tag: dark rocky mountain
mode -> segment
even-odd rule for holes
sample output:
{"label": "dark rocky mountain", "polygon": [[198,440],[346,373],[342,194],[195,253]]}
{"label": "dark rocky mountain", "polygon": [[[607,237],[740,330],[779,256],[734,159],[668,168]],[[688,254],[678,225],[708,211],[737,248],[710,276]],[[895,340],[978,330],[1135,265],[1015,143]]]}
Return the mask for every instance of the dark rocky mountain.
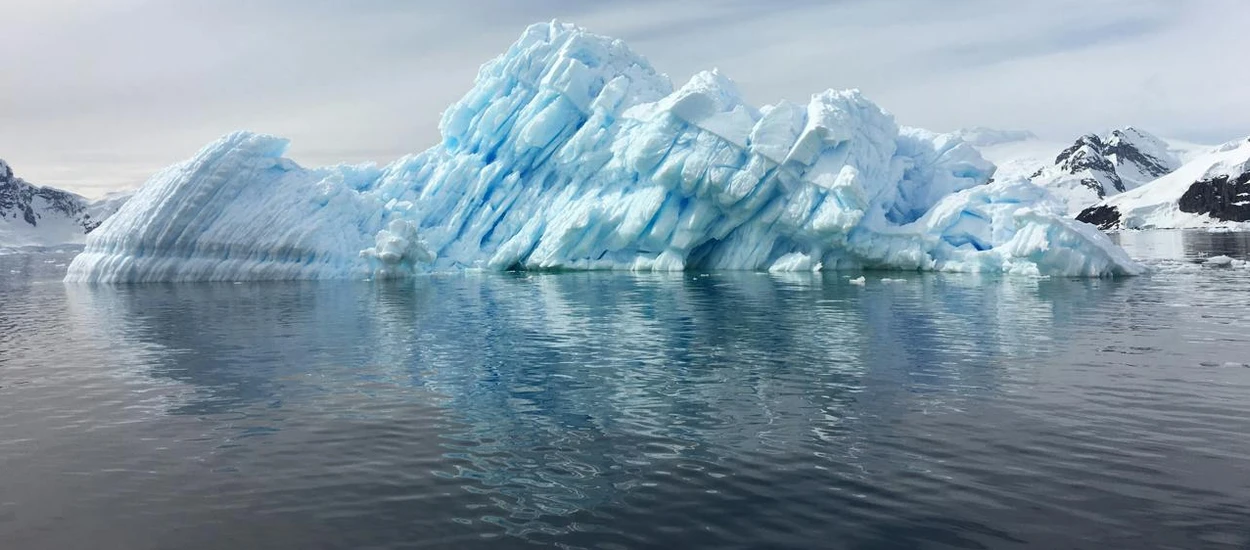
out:
{"label": "dark rocky mountain", "polygon": [[1181,166],[1180,158],[1170,151],[1167,143],[1158,137],[1132,127],[1112,131],[1106,138],[1092,133],[1079,137],[1074,144],[1058,153],[1053,166],[1041,168],[1031,178],[1040,183],[1056,184],[1061,180],[1068,182],[1068,187],[1075,183],[1094,193],[1099,199],[1133,189],[1170,173]]}
{"label": "dark rocky mountain", "polygon": [[1122,219],[1118,207],[1110,205],[1098,204],[1093,206],[1086,208],[1077,215],[1077,220],[1086,223],[1094,225],[1104,230],[1119,229]]}
{"label": "dark rocky mountain", "polygon": [[6,217],[19,218],[29,225],[37,227],[44,215],[53,214],[65,217],[83,217],[84,234],[99,225],[86,212],[86,199],[75,194],[51,188],[35,186],[15,176],[10,166],[0,159],[0,216]]}
{"label": "dark rocky mountain", "polygon": [[1078,220],[1109,229],[1182,228],[1246,222],[1250,222],[1250,140],[1228,143],[1192,161],[1181,168],[1149,184],[1098,203],[1084,209],[1076,216]]}
{"label": "dark rocky mountain", "polygon": [[1203,214],[1219,221],[1250,222],[1250,170],[1234,176],[1224,175],[1195,182],[1178,201],[1178,207],[1182,212]]}
{"label": "dark rocky mountain", "polygon": [[81,241],[82,236],[97,228],[104,220],[118,209],[127,197],[117,196],[101,201],[91,201],[79,195],[58,189],[34,185],[17,176],[9,164],[0,159],[0,246],[52,245]]}
{"label": "dark rocky mountain", "polygon": [[[1125,127],[1102,135],[1090,133],[1079,137],[1069,145],[1054,148],[1060,152],[1040,156],[1036,146],[1030,147],[1019,146],[1014,154],[1025,155],[1019,161],[1005,155],[995,163],[1008,166],[1008,176],[1020,175],[1047,189],[1065,203],[1070,213],[1074,216],[1084,208],[1102,200],[1139,187],[1170,173],[1183,165],[1182,156],[1187,157],[1206,148],[1189,144],[1166,141],[1134,127]],[[1002,147],[1003,155],[1012,153],[1013,149]],[[1019,169],[1031,165],[1027,172]]]}

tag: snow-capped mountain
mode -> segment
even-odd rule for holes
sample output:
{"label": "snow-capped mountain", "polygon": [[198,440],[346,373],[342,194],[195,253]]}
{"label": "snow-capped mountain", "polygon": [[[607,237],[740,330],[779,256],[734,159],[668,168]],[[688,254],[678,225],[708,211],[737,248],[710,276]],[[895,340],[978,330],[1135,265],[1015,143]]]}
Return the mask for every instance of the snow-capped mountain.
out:
{"label": "snow-capped mountain", "polygon": [[1069,212],[1074,214],[1104,198],[1134,189],[1170,173],[1210,147],[1171,140],[1165,140],[1133,126],[1112,131],[1105,135],[1085,134],[1070,144],[1043,141],[1027,131],[1001,131],[982,129],[961,130],[953,133],[979,148],[984,156],[999,167],[994,179],[1001,180],[1023,177],[1047,189],[1066,204]]}
{"label": "snow-capped mountain", "polygon": [[1031,132],[1020,130],[997,130],[982,128],[956,130],[951,135],[961,139],[979,150],[984,158],[996,165],[997,169],[994,176],[995,181],[1006,181],[1020,178],[1028,179],[1040,170],[1054,163],[1056,155],[1066,147],[1067,143],[1045,140],[1040,138]]}
{"label": "snow-capped mountain", "polygon": [[1164,141],[1146,132],[1131,127],[1114,131],[1105,137],[1094,134],[1082,135],[1075,143],[1058,154],[1053,165],[1043,168],[1030,177],[1034,182],[1047,188],[1067,202],[1070,211],[1075,212],[1106,197],[1139,187],[1179,168],[1182,163],[1178,155],[1172,152]]}
{"label": "snow-capped mountain", "polygon": [[1227,143],[1199,156],[1173,172],[1145,185],[1102,201],[1082,210],[1077,219],[1106,229],[1153,229],[1209,227],[1235,227],[1250,221],[1250,139]]}
{"label": "snow-capped mountain", "polygon": [[129,197],[129,193],[113,194],[97,201],[92,201],[76,194],[48,187],[36,186],[16,176],[10,166],[0,159],[0,247],[47,246],[83,243],[86,235],[96,228],[106,219],[118,210]]}

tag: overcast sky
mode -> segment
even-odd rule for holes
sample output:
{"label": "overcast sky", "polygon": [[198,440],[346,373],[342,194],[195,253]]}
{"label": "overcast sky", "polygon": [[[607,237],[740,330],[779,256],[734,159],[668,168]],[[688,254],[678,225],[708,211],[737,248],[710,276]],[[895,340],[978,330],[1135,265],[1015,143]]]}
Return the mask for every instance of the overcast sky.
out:
{"label": "overcast sky", "polygon": [[756,106],[783,98],[798,101],[827,88],[859,88],[906,124],[944,131],[969,126],[1027,129],[1056,140],[1130,124],[1170,137],[1214,143],[1250,134],[1250,65],[1245,36],[1250,23],[1249,0],[808,0],[694,1],[457,0],[450,2],[389,0],[5,0],[0,17],[0,152],[26,180],[97,196],[110,189],[134,188],[159,167],[187,158],[206,142],[238,128],[292,137],[292,157],[305,164],[371,160],[383,162],[436,144],[439,113],[469,89],[479,65],[505,50],[528,23],[559,18],[626,41],[679,83],[698,70],[720,67]]}

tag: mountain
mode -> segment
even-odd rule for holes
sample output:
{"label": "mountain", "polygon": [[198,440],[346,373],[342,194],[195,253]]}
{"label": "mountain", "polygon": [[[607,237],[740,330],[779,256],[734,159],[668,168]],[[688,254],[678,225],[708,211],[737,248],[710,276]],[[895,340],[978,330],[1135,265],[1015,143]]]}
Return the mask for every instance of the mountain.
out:
{"label": "mountain", "polygon": [[1172,152],[1164,141],[1148,133],[1130,127],[1114,131],[1105,136],[1090,134],[1082,136],[1072,145],[1060,152],[1052,165],[1041,169],[1030,177],[1034,182],[1050,190],[1066,202],[1073,213],[1108,196],[1136,188],[1176,170],[1181,164],[1180,158]]}
{"label": "mountain", "polygon": [[1020,178],[1029,179],[1040,170],[1054,163],[1056,155],[1066,147],[1066,143],[1044,140],[1029,131],[1006,130],[1008,131],[980,128],[956,130],[950,134],[974,146],[983,156],[997,167],[993,178],[998,181],[1004,181]]}
{"label": "mountain", "polygon": [[1069,212],[1074,214],[1106,197],[1139,187],[1171,172],[1210,147],[1171,140],[1165,140],[1133,126],[1111,131],[1106,135],[1087,134],[1066,145],[1041,140],[1029,132],[979,129],[963,130],[954,133],[977,146],[986,158],[997,165],[996,180],[1024,177],[1048,190],[1065,203]]}
{"label": "mountain", "polygon": [[1020,181],[987,184],[994,167],[960,139],[898,125],[892,116],[855,90],[818,92],[805,105],[783,102],[758,108],[746,103],[732,81],[716,70],[700,72],[679,87],[621,42],[565,24],[532,25],[504,54],[483,66],[469,94],[443,112],[440,144],[385,166],[303,167],[284,157],[287,140],[239,131],[210,144],[192,159],[157,174],[95,234],[68,268],[67,281],[162,281],[404,277],[423,272],[465,270],[730,270],[797,271],[885,269],[1104,276],[1135,274],[1143,270],[1097,229],[1068,218],[1038,187]]}
{"label": "mountain", "polygon": [[53,188],[36,186],[16,176],[10,166],[0,159],[0,247],[47,246],[83,243],[86,235],[95,229],[118,209],[129,198],[129,194],[113,194],[99,201],[91,201],[79,195]]}
{"label": "mountain", "polygon": [[1227,143],[1197,157],[1173,172],[1145,185],[1102,201],[1082,210],[1077,219],[1106,229],[1145,229],[1223,227],[1250,228],[1245,222],[1250,222],[1250,139]]}
{"label": "mountain", "polygon": [[979,149],[984,149],[1007,144],[1034,141],[1040,140],[1033,132],[1025,130],[1003,130],[981,127],[974,127],[954,131],[950,134]]}

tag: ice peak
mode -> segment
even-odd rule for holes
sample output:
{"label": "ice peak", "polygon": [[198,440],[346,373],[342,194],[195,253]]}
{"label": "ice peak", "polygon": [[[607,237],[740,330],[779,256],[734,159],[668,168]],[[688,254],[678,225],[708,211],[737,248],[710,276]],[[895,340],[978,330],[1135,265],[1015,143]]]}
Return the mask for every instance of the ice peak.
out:
{"label": "ice peak", "polygon": [[721,96],[726,102],[741,102],[741,95],[735,82],[718,68],[698,72],[679,90],[678,94],[699,91],[711,93]]}
{"label": "ice peak", "polygon": [[[614,117],[626,108],[643,102],[654,101],[670,93],[673,87],[668,78],[657,73],[647,60],[631,51],[622,41],[594,34],[574,25],[553,21],[531,25],[505,53],[481,66],[473,90],[444,113],[440,125],[444,146],[449,151],[492,155],[507,143],[521,148],[553,146],[570,135],[594,113]],[[574,117],[555,116],[568,107],[581,114]]]}
{"label": "ice peak", "polygon": [[674,92],[659,102],[660,107],[674,112],[677,116],[701,119],[715,112],[730,110],[736,106],[744,104],[736,85],[733,81],[718,70],[713,69],[696,73],[683,85]]}

